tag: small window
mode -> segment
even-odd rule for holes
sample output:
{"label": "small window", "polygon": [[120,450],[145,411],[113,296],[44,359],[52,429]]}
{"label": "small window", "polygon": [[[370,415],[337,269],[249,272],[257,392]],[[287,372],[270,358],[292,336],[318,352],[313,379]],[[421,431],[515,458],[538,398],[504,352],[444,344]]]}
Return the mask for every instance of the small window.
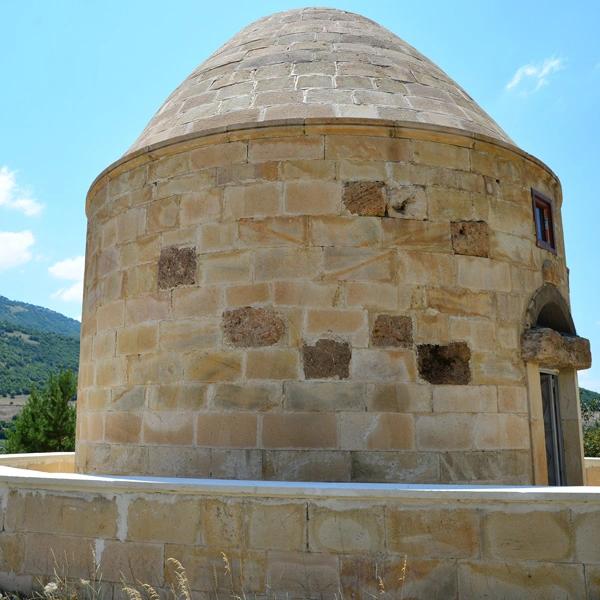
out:
{"label": "small window", "polygon": [[532,190],[533,210],[536,231],[537,245],[551,251],[555,251],[555,242],[552,208],[552,201],[534,190]]}

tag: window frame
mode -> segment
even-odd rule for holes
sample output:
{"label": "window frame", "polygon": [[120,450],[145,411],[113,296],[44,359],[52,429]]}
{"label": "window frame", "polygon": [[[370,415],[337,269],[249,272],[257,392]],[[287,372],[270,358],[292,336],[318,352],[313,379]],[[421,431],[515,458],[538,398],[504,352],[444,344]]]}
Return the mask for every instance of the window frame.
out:
{"label": "window frame", "polygon": [[[556,239],[554,219],[554,203],[552,199],[532,188],[531,192],[532,196],[532,207],[536,241],[536,245],[541,248],[556,254],[557,253],[556,244]],[[542,232],[538,226],[537,213],[538,206],[541,206],[549,211],[549,225],[548,232],[550,236],[550,242],[545,241],[541,236]]]}

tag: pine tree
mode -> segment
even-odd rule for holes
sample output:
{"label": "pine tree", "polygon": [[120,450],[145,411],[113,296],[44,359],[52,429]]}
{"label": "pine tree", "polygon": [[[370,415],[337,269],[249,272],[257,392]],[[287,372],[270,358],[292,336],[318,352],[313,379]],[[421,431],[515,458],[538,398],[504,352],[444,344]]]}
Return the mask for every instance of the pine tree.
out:
{"label": "pine tree", "polygon": [[64,371],[56,375],[50,375],[45,389],[41,392],[33,390],[23,409],[7,433],[5,451],[10,453],[74,451],[75,439],[75,424],[76,410],[69,402],[75,399],[77,386],[76,379],[71,371]]}

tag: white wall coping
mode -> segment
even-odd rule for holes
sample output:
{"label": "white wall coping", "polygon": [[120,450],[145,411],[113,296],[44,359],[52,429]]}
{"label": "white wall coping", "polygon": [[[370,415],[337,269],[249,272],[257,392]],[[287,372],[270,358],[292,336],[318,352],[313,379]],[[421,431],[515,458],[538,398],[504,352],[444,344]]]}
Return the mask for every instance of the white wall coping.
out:
{"label": "white wall coping", "polygon": [[30,453],[8,454],[0,454],[0,465],[4,463],[33,462],[57,462],[57,460],[74,458],[76,452],[41,452],[39,453]]}
{"label": "white wall coping", "polygon": [[115,476],[51,473],[0,466],[0,488],[30,488],[40,491],[99,493],[104,495],[123,494],[184,494],[188,495],[287,498],[382,500],[390,499],[425,500],[432,502],[504,502],[531,503],[535,501],[552,501],[600,504],[600,486],[555,487],[422,484],[293,482],[147,477]]}

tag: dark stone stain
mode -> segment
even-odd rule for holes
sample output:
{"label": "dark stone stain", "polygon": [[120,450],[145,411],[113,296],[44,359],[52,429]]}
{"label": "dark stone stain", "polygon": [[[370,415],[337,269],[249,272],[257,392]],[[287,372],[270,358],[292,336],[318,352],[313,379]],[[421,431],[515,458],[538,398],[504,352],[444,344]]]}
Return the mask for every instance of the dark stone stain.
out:
{"label": "dark stone stain", "polygon": [[468,345],[464,342],[453,342],[447,345],[437,345],[427,344],[419,345],[417,350],[418,356],[418,367],[420,376],[431,384],[445,384],[464,385],[469,383],[471,379],[470,363],[471,353]]}
{"label": "dark stone stain", "polygon": [[244,347],[268,346],[277,343],[285,332],[285,325],[282,319],[272,309],[264,308],[254,308],[249,306],[225,311],[223,315],[223,328],[227,339],[233,346]]}
{"label": "dark stone stain", "polygon": [[159,289],[167,289],[183,285],[193,285],[196,281],[196,270],[197,260],[195,248],[189,247],[185,248],[169,247],[162,250],[160,256],[158,266],[158,285]]}
{"label": "dark stone stain", "polygon": [[302,350],[305,379],[334,378],[345,379],[349,377],[349,365],[351,357],[351,348],[349,342],[340,342],[328,339],[319,339],[314,346],[304,344]]}
{"label": "dark stone stain", "polygon": [[385,314],[381,314],[376,317],[371,333],[371,341],[373,346],[389,346],[406,347],[411,345],[413,340],[412,325],[412,321],[410,317],[406,316],[396,316]]}

